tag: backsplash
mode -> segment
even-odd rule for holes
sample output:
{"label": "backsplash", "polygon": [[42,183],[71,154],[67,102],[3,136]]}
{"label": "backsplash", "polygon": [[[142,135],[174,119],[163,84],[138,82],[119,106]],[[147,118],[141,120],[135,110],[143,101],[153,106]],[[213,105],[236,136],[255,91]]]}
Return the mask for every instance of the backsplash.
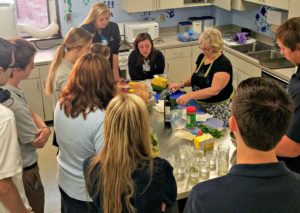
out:
{"label": "backsplash", "polygon": [[[176,26],[178,22],[187,20],[190,16],[207,16],[213,14],[212,7],[209,6],[201,7],[181,8],[177,9],[170,9],[158,11],[148,11],[136,13],[127,13],[121,9],[121,0],[101,0],[103,1],[95,0],[66,0],[64,1],[59,1],[59,11],[60,15],[61,31],[64,36],[71,27],[79,26],[88,13],[89,10],[92,5],[97,2],[105,2],[110,8],[112,12],[111,20],[115,22],[121,22],[137,20],[153,20],[160,23],[160,27],[167,27]],[[231,17],[227,18],[226,16],[227,23],[230,24],[231,22]],[[162,17],[164,17],[162,21]]]}

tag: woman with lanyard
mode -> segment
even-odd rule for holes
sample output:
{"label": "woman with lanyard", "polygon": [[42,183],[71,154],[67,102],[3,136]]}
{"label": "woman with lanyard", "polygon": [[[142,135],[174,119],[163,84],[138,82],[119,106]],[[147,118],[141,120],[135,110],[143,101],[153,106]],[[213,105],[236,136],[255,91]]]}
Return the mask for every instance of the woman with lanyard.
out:
{"label": "woman with lanyard", "polygon": [[93,43],[99,43],[110,48],[111,55],[110,56],[110,63],[112,68],[115,81],[120,81],[118,62],[118,53],[120,46],[120,34],[118,26],[115,22],[111,22],[110,19],[111,12],[107,5],[103,3],[96,3],[91,8],[87,17],[83,22],[81,26],[83,28],[92,34],[93,34]]}
{"label": "woman with lanyard", "polygon": [[221,51],[224,44],[220,31],[216,29],[206,29],[201,35],[199,39],[199,46],[203,52],[198,57],[195,70],[190,78],[178,83],[173,83],[169,85],[169,90],[175,91],[186,86],[191,86],[193,91],[185,94],[181,96],[177,99],[177,103],[183,105],[187,103],[192,99],[196,99],[201,105],[207,113],[214,115],[215,117],[224,121],[226,126],[228,126],[228,120],[230,116],[230,101],[234,94],[234,90],[232,84],[232,66],[229,60]]}
{"label": "woman with lanyard", "polygon": [[154,48],[153,41],[151,37],[148,33],[141,33],[137,35],[137,36],[134,42],[134,50],[130,54],[128,59],[128,63],[129,73],[131,80],[140,80],[151,79],[157,74],[163,74],[165,66],[165,59],[163,54],[159,49]]}

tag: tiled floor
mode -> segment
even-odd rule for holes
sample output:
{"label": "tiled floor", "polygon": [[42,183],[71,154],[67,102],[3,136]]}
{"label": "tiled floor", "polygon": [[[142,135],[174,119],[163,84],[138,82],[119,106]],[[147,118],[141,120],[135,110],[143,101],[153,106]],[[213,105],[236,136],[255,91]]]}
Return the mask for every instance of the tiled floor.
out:
{"label": "tiled floor", "polygon": [[[56,182],[56,172],[57,174],[56,158],[57,148],[52,145],[52,135],[49,138],[48,142],[43,149],[39,149],[38,151],[39,157],[39,161],[40,173],[44,187],[45,191],[45,213],[59,213],[60,211],[60,196],[57,183]],[[53,133],[53,128],[51,128],[52,133]]]}

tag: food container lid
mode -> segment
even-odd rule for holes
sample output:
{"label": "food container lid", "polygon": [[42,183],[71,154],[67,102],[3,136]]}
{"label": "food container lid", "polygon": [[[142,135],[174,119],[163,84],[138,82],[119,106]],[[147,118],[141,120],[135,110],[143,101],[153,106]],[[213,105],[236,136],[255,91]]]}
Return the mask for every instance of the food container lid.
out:
{"label": "food container lid", "polygon": [[187,113],[195,113],[196,111],[196,107],[192,106],[188,106],[186,109]]}
{"label": "food container lid", "polygon": [[193,21],[198,20],[202,20],[202,17],[189,17],[188,20]]}
{"label": "food container lid", "polygon": [[193,24],[189,21],[181,21],[183,22],[178,22],[178,25],[186,26],[187,25],[191,25]]}

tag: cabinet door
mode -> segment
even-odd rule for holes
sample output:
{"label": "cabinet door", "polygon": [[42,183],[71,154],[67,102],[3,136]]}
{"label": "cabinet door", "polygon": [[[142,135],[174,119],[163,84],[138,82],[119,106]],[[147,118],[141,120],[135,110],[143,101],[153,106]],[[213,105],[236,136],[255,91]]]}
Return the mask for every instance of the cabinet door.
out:
{"label": "cabinet door", "polygon": [[253,76],[248,75],[248,74],[243,72],[239,70],[237,72],[237,87],[238,85],[238,84],[244,80],[245,80],[252,77]]}
{"label": "cabinet door", "polygon": [[183,0],[156,0],[157,2],[157,9],[159,10],[163,9],[178,8],[183,7]]}
{"label": "cabinet door", "polygon": [[39,116],[44,117],[43,103],[42,99],[41,88],[40,79],[38,78],[34,78],[30,79],[27,79],[20,82],[20,88],[23,89],[24,93],[27,103],[33,111],[37,113]]}
{"label": "cabinet door", "polygon": [[214,6],[227,10],[231,10],[231,0],[214,0]]}
{"label": "cabinet door", "polygon": [[231,9],[242,11],[246,10],[246,8],[245,4],[243,0],[232,0],[231,5]]}
{"label": "cabinet door", "polygon": [[165,70],[169,80],[172,82],[176,82],[184,80],[190,77],[191,75],[192,70],[191,63],[191,47],[181,47],[183,48],[179,48],[165,49],[166,68]]}
{"label": "cabinet door", "polygon": [[192,46],[192,56],[191,63],[192,71],[195,69],[196,65],[196,61],[199,55],[202,51],[199,47],[199,45],[194,45],[196,46]]}
{"label": "cabinet door", "polygon": [[[291,0],[261,0],[262,2],[262,4],[267,5],[273,7],[279,8],[284,10],[288,10],[289,8],[289,1]],[[299,8],[298,9],[299,11]]]}
{"label": "cabinet door", "polygon": [[298,0],[290,0],[289,7],[288,19],[289,18],[296,17],[300,16],[299,15],[300,1]]}
{"label": "cabinet door", "polygon": [[140,12],[156,10],[157,4],[156,0],[122,0],[121,3],[122,9],[129,13],[136,12]]}
{"label": "cabinet door", "polygon": [[45,94],[45,86],[48,74],[49,68],[51,66],[47,65],[42,65],[44,66],[39,66],[40,76],[41,88],[43,103],[44,113],[44,117],[45,121],[52,121],[53,119],[53,100],[52,96],[49,96]]}
{"label": "cabinet door", "polygon": [[289,0],[246,0],[244,1],[252,2],[258,4],[266,5],[269,6],[285,10],[288,10],[289,8]]}

